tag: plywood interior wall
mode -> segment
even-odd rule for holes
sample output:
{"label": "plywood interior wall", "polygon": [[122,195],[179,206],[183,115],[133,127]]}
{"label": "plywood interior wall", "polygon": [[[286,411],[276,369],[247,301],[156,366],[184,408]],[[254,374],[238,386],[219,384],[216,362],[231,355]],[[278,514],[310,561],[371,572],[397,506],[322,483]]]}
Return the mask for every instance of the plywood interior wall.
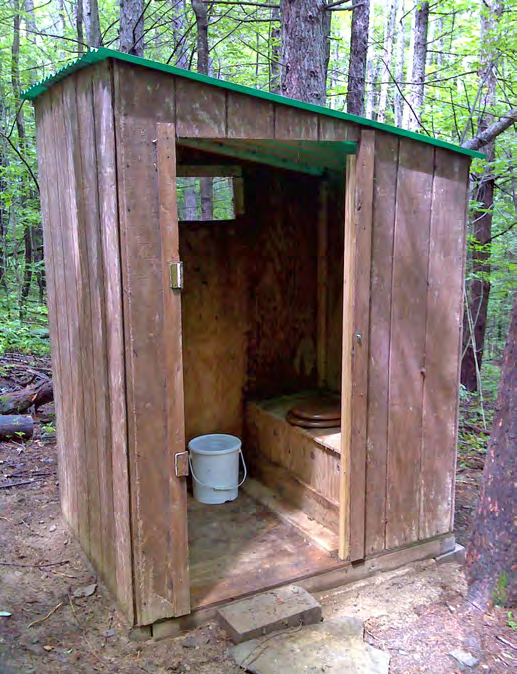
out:
{"label": "plywood interior wall", "polygon": [[[293,172],[244,163],[245,214],[234,221],[217,221],[205,223],[181,223],[180,242],[185,278],[182,300],[185,388],[185,417],[188,438],[204,433],[225,432],[243,435],[244,401],[250,398],[265,398],[317,387],[316,355],[317,349],[316,319],[317,313],[317,260],[316,256],[319,179]],[[342,318],[335,304],[340,301],[340,261],[328,273],[332,294],[330,323]],[[337,360],[340,347],[340,329],[332,329],[328,340],[333,361]],[[199,153],[190,156],[183,149],[181,159],[192,166],[193,158],[201,162]],[[217,161],[217,157],[205,155],[204,162]]]}

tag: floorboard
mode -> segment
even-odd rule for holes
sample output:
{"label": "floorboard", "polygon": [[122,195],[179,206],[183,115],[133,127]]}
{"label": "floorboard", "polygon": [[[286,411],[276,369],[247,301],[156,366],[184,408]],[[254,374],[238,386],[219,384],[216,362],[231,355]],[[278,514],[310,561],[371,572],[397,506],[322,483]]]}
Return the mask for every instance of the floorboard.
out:
{"label": "floorboard", "polygon": [[237,500],[221,505],[207,505],[199,503],[189,496],[188,508],[191,591],[191,608],[200,608],[249,594],[340,567],[342,563],[336,556],[323,550],[292,525],[279,517],[264,505],[260,504],[241,491]]}

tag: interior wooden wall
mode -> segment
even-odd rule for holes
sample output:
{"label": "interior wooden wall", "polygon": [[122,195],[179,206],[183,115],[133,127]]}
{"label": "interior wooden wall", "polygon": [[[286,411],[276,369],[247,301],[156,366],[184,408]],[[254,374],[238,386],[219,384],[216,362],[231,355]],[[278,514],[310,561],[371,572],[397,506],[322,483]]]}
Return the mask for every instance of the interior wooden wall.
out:
{"label": "interior wooden wall", "polygon": [[37,138],[40,175],[50,333],[55,394],[61,502],[64,515],[102,579],[117,598],[129,619],[133,621],[133,599],[129,502],[121,282],[111,81],[106,66],[95,66],[59,83],[36,102]]}

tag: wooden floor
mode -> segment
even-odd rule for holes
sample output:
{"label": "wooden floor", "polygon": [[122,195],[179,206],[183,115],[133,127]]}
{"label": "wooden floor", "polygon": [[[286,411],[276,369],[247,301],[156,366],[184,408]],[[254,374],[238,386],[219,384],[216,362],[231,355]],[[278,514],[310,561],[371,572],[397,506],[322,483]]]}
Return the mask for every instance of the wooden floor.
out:
{"label": "wooden floor", "polygon": [[189,496],[188,509],[190,560],[191,598],[192,608],[204,607],[221,602],[343,566],[335,554],[331,554],[313,543],[291,524],[279,517],[268,508],[241,491],[237,500],[229,503],[213,506],[201,504]]}

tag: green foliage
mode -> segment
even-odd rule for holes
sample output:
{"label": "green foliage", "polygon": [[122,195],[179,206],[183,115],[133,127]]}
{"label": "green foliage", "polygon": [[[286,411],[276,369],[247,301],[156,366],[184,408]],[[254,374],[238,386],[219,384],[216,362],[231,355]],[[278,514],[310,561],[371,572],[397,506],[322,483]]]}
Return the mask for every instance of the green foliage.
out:
{"label": "green foliage", "polygon": [[508,579],[506,574],[503,570],[503,572],[499,574],[494,592],[494,604],[497,606],[505,606],[507,599],[507,591]]}
{"label": "green foliage", "polygon": [[[21,118],[17,91],[13,84],[14,19],[18,8],[20,19],[19,85],[23,90],[75,59],[84,48],[77,43],[76,20],[77,0],[50,0],[36,5],[33,14],[22,0],[9,0],[0,5],[0,128],[0,351],[15,349],[33,353],[48,352],[45,305],[43,278],[41,219],[38,190],[28,168],[37,178],[37,160],[33,106],[24,103]],[[424,131],[459,144],[476,132],[479,115],[479,73],[484,47],[480,41],[481,4],[465,0],[443,0],[432,5],[429,24],[429,49],[422,123]],[[497,145],[496,156],[490,167],[497,177],[488,275],[491,286],[486,345],[482,375],[487,395],[493,395],[508,326],[512,294],[517,291],[517,243],[515,161],[517,146],[516,134],[510,129]],[[280,27],[270,3],[240,5],[209,3],[210,75],[265,90],[271,87],[275,44],[272,33]],[[146,3],[145,8],[145,57],[187,68],[196,69],[196,27],[190,0]],[[514,28],[517,11],[517,0],[505,0],[497,34],[492,37],[496,52],[497,89],[491,112],[496,117],[506,112],[517,98],[517,33]],[[332,11],[326,104],[335,109],[345,109],[352,11]],[[387,3],[372,2],[367,92],[373,92],[374,112],[378,101],[382,66],[385,56]],[[405,28],[403,82],[393,83],[397,43],[393,48],[386,121],[394,123],[394,101],[399,90],[406,92],[411,80],[409,69],[411,9],[406,2],[404,15],[396,17],[395,42]],[[119,0],[98,0],[103,45],[117,49]],[[477,159],[471,169],[479,173],[485,164]],[[27,241],[32,242],[32,256],[25,256]],[[475,276],[469,265],[467,272],[467,284]],[[224,215],[223,200],[215,209]],[[21,138],[16,115],[24,128]],[[471,250],[479,244],[470,239]],[[477,207],[472,201],[471,212]]]}
{"label": "green foliage", "polygon": [[508,611],[507,618],[507,623],[510,628],[515,631],[517,631],[517,621],[513,620],[513,618],[512,611]]}

